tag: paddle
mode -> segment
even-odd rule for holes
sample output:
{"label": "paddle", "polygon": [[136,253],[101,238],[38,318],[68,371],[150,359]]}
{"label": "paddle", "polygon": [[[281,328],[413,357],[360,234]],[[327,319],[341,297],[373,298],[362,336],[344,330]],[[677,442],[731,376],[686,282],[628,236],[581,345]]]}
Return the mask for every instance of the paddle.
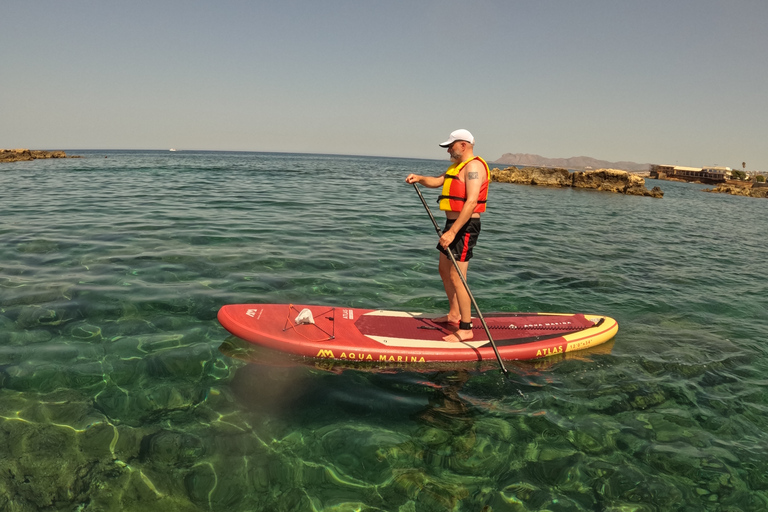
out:
{"label": "paddle", "polygon": [[[469,296],[477,314],[485,330],[501,369],[504,374],[508,376],[508,372],[504,365],[495,343],[488,327],[463,274],[460,269],[452,251],[448,250],[447,252]],[[416,182],[413,185],[434,226],[439,238],[441,237],[443,233],[436,221],[420,190]]]}

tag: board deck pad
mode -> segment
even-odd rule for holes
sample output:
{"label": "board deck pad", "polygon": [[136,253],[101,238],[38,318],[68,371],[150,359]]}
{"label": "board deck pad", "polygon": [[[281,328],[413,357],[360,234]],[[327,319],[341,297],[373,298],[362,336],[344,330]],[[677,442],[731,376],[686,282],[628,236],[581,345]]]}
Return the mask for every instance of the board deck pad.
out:
{"label": "board deck pad", "polygon": [[[575,332],[594,326],[596,322],[586,319],[584,315],[544,317],[531,318],[530,314],[513,314],[509,313],[483,316],[496,345],[517,344],[560,336],[567,333]],[[355,324],[362,334],[371,337],[391,337],[402,339],[429,341],[442,341],[443,337],[457,330],[457,326],[444,323],[438,323],[427,317],[407,316],[395,323],[387,311],[364,314]],[[487,333],[479,320],[475,319],[473,323],[473,342],[488,342]]]}
{"label": "board deck pad", "polygon": [[[436,315],[408,312],[291,304],[235,304],[223,306],[218,313],[219,322],[232,334],[255,344],[281,351],[308,357],[346,360],[400,362],[459,361],[474,361],[496,358],[481,320],[473,319],[473,338],[462,342],[444,341],[444,337],[458,330],[458,325],[434,322]],[[613,338],[618,330],[617,322],[608,316],[580,314],[523,313],[495,313],[483,315],[502,359],[531,359],[592,347]],[[295,319],[304,308],[311,311],[314,323],[296,323]]]}

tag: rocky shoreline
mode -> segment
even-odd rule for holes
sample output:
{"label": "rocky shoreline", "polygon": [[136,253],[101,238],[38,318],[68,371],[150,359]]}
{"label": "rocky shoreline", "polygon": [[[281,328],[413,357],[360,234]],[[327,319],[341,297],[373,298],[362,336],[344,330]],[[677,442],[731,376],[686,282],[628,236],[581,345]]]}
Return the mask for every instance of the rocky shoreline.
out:
{"label": "rocky shoreline", "polygon": [[29,161],[39,159],[64,158],[81,158],[78,156],[72,156],[68,157],[64,151],[47,151],[23,149],[0,149],[0,163],[3,162]]}
{"label": "rocky shoreline", "polygon": [[703,189],[704,192],[717,193],[723,193],[747,197],[762,198],[768,198],[768,187],[761,187],[738,185],[727,183],[722,183],[711,189]]}
{"label": "rocky shoreline", "polygon": [[495,168],[491,170],[491,181],[520,184],[589,189],[601,191],[658,198],[662,198],[664,193],[658,186],[648,190],[645,185],[645,180],[641,177],[623,170],[611,169],[602,169],[571,172],[563,168],[526,167],[521,168],[512,167],[501,170]]}

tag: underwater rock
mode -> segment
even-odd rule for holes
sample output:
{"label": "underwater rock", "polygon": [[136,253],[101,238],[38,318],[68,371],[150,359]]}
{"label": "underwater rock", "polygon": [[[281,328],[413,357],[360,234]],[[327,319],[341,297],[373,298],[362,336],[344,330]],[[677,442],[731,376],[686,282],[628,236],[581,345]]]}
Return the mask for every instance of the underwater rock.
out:
{"label": "underwater rock", "polygon": [[[119,439],[119,432],[118,428],[108,423],[106,419],[100,414],[100,419],[92,418],[92,422],[84,425],[78,437],[79,446],[84,456],[94,460],[111,460],[116,458],[115,448]],[[91,414],[95,414],[95,411],[90,410]]]}
{"label": "underwater rock", "polygon": [[540,489],[528,482],[520,482],[508,485],[500,491],[500,493],[503,499],[507,504],[518,505],[522,506],[524,502],[528,502],[532,500],[535,494],[541,492]]}
{"label": "underwater rock", "polygon": [[[606,504],[621,510],[617,507],[641,504],[655,504],[654,508],[648,510],[676,510],[686,504],[683,494],[673,482],[672,478],[664,478],[642,473],[635,468],[627,465],[614,465],[602,479],[602,495]],[[681,484],[688,488],[688,478],[680,478]],[[666,469],[661,471],[658,475],[667,475]]]}
{"label": "underwater rock", "polygon": [[45,399],[40,401],[39,397],[34,398],[25,393],[17,393],[18,403],[17,416],[27,421],[40,424],[48,423],[56,425],[69,427],[78,432],[85,431],[93,425],[102,423],[106,421],[104,415],[93,409],[92,404],[88,396],[82,392],[69,389],[60,389],[45,395]]}
{"label": "underwater rock", "polygon": [[439,483],[435,482],[430,482],[420,490],[416,499],[418,505],[416,510],[454,510],[459,502],[469,496],[467,489],[462,484],[443,481]]}
{"label": "underwater rock", "polygon": [[[116,321],[106,322],[102,328],[104,336],[109,339],[114,339],[120,337],[137,337],[143,335],[156,334],[158,330],[152,323],[145,319],[139,318],[122,318]],[[98,313],[103,314],[100,310]]]}
{"label": "underwater rock", "polygon": [[142,411],[141,421],[149,421],[154,418],[164,416],[175,411],[187,411],[205,399],[205,390],[200,388],[198,384],[193,382],[180,382],[176,381],[158,385],[153,389],[132,390],[131,396],[136,400],[137,412]]}
{"label": "underwater rock", "polygon": [[216,489],[216,484],[218,480],[215,469],[210,464],[202,464],[191,469],[184,478],[184,486],[191,501],[201,506],[207,507],[210,494]]}
{"label": "underwater rock", "polygon": [[107,416],[113,423],[118,424],[125,422],[130,425],[140,426],[141,422],[137,417],[139,412],[131,410],[134,401],[129,395],[128,391],[116,385],[109,385],[94,398],[94,403],[98,410]]}
{"label": "underwater rock", "polygon": [[67,326],[66,333],[71,336],[80,340],[93,341],[98,342],[103,339],[102,335],[101,328],[86,322],[78,322],[78,323]]}
{"label": "underwater rock", "polygon": [[50,284],[35,284],[27,286],[21,286],[8,290],[7,288],[0,296],[0,306],[4,307],[19,306],[24,306],[41,307],[40,305],[45,304],[56,309],[59,317],[50,322],[55,325],[63,318],[65,317],[62,313],[68,308],[72,308],[72,289],[73,285],[69,283],[52,283]]}
{"label": "underwater rock", "polygon": [[174,315],[164,315],[153,319],[153,323],[154,327],[161,331],[168,332],[176,332],[184,330],[189,327],[190,321],[188,316]]}
{"label": "underwater rock", "polygon": [[114,459],[127,461],[139,458],[140,442],[149,430],[149,427],[144,426],[136,428],[126,425],[109,425],[113,427],[113,437],[109,446]]}
{"label": "underwater rock", "polygon": [[180,346],[183,335],[181,334],[159,334],[143,335],[137,336],[139,343],[137,348],[143,352],[149,353],[170,348],[176,348]]}
{"label": "underwater rock", "polygon": [[629,399],[629,403],[632,408],[643,410],[664,403],[667,399],[663,391],[659,389],[655,389],[657,390],[649,392],[646,390],[639,391],[630,395]]}
{"label": "underwater rock", "polygon": [[524,471],[532,476],[533,481],[554,487],[561,485],[568,481],[568,473],[571,467],[575,466],[583,461],[585,455],[565,449],[561,451],[555,450],[542,450],[541,455],[537,461],[528,462],[524,468]]}
{"label": "underwater rock", "polygon": [[103,355],[103,351],[95,348],[94,346],[88,343],[74,343],[67,339],[57,338],[52,342],[42,346],[28,346],[24,351],[25,357],[54,362],[64,365],[71,365],[80,362],[92,364],[100,359]]}
{"label": "underwater rock", "polygon": [[157,475],[141,467],[127,464],[121,461],[116,461],[110,466],[96,471],[88,493],[87,500],[88,505],[83,512],[107,510],[115,510],[137,512],[160,510],[164,512],[198,512],[202,510],[185,498],[183,491],[173,482],[163,479],[164,475]]}
{"label": "underwater rock", "polygon": [[206,374],[206,368],[213,357],[210,347],[200,345],[193,347],[185,347],[157,352],[145,357],[147,375],[152,377],[163,378],[185,378],[197,380],[202,379]]}
{"label": "underwater rock", "polygon": [[216,357],[206,365],[206,375],[218,380],[229,380],[234,374],[238,365],[229,359],[220,356]]}
{"label": "underwater rock", "polygon": [[381,485],[392,477],[391,465],[379,455],[381,450],[389,446],[396,446],[406,441],[405,437],[396,433],[365,426],[356,427],[341,424],[328,427],[317,432],[320,438],[325,453],[334,454],[335,469],[346,476],[368,482],[374,485]]}
{"label": "underwater rock", "polygon": [[459,472],[470,475],[475,475],[483,472],[487,474],[494,474],[507,468],[512,454],[512,447],[506,444],[492,443],[490,439],[486,438],[481,438],[476,441],[469,452],[456,458],[454,466],[457,472]]}
{"label": "underwater rock", "polygon": [[[60,252],[61,248],[58,242],[51,240],[41,239],[38,239],[21,243],[16,246],[16,251],[22,254],[48,254],[56,252]],[[31,288],[34,289],[40,287],[61,286],[57,284],[51,285],[38,285]]]}
{"label": "underwater rock", "polygon": [[15,329],[15,321],[10,318],[4,314],[0,314],[0,331],[10,331]]}
{"label": "underwater rock", "polygon": [[102,388],[105,384],[105,373],[104,368],[100,362],[79,362],[67,366],[62,370],[67,380],[69,388],[81,391],[90,390],[94,387]]}
{"label": "underwater rock", "polygon": [[420,471],[413,469],[409,469],[407,470],[399,470],[395,471],[395,475],[393,483],[396,490],[403,494],[410,499],[415,499],[423,488],[425,488],[429,480],[426,474]]}
{"label": "underwater rock", "polygon": [[26,346],[38,343],[48,342],[53,338],[53,334],[46,330],[36,329],[38,330],[25,330],[18,332],[14,332],[8,333],[8,340],[11,344],[21,346]]}
{"label": "underwater rock", "polygon": [[127,386],[133,383],[139,382],[146,374],[146,361],[136,356],[130,357],[131,352],[120,347],[115,350],[127,355],[128,356],[120,358],[110,357],[104,361],[105,367],[105,373],[108,375],[110,384],[118,386]]}
{"label": "underwater rock", "polygon": [[441,446],[447,443],[451,438],[451,433],[443,429],[430,427],[422,427],[414,440],[419,444],[427,446]]}
{"label": "underwater rock", "polygon": [[[4,415],[11,417],[25,408],[29,401],[25,393],[17,392],[8,389],[4,389],[0,394],[0,411],[3,411]],[[3,450],[8,448],[4,443],[0,443],[0,454]]]}
{"label": "underwater rock", "polygon": [[164,430],[160,430],[144,437],[140,442],[139,461],[143,463],[150,461],[154,464],[171,466],[186,465],[194,465],[200,459],[204,452],[204,447],[201,439],[189,433]]}
{"label": "underwater rock", "polygon": [[509,443],[513,441],[515,433],[510,423],[499,418],[484,418],[477,422],[477,431],[478,435],[484,435],[503,443]]}
{"label": "underwater rock", "polygon": [[584,429],[583,425],[579,425],[579,429],[568,432],[567,438],[573,445],[578,450],[588,454],[596,455],[604,453],[612,453],[615,449],[615,443],[611,436],[614,433],[606,428]]}
{"label": "underwater rock", "polygon": [[21,330],[35,328],[44,325],[54,325],[60,322],[61,318],[56,311],[38,306],[24,306],[19,312],[16,322],[16,327]]}
{"label": "underwater rock", "polygon": [[66,388],[68,384],[66,375],[61,372],[61,368],[59,364],[49,363],[43,363],[31,361],[23,361],[16,365],[9,366],[5,368],[5,387],[18,391],[29,391],[42,393],[54,391],[60,388]]}
{"label": "underwater rock", "polygon": [[394,496],[384,496],[388,505],[397,500],[396,495],[416,502],[415,510],[435,511],[454,510],[458,502],[469,497],[469,491],[465,485],[466,479],[437,478],[417,469],[408,468],[400,470],[394,470],[394,476],[390,490]]}
{"label": "underwater rock", "polygon": [[89,482],[87,476],[95,465],[95,461],[88,461],[77,448],[76,431],[58,426],[16,421],[2,421],[0,425],[0,435],[3,439],[8,451],[0,458],[0,474],[4,475],[3,481],[6,495],[12,496],[18,510],[59,510],[62,504],[71,503],[74,497],[84,498]]}

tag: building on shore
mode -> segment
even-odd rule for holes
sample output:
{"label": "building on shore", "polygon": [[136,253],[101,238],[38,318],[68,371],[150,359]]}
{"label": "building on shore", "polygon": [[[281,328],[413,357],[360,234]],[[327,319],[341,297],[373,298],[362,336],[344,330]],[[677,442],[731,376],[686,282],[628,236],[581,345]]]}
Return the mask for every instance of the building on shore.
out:
{"label": "building on shore", "polygon": [[723,183],[730,179],[732,170],[728,167],[723,167],[713,166],[700,168],[679,166],[651,164],[650,167],[650,178],[655,179],[669,179],[710,184]]}

